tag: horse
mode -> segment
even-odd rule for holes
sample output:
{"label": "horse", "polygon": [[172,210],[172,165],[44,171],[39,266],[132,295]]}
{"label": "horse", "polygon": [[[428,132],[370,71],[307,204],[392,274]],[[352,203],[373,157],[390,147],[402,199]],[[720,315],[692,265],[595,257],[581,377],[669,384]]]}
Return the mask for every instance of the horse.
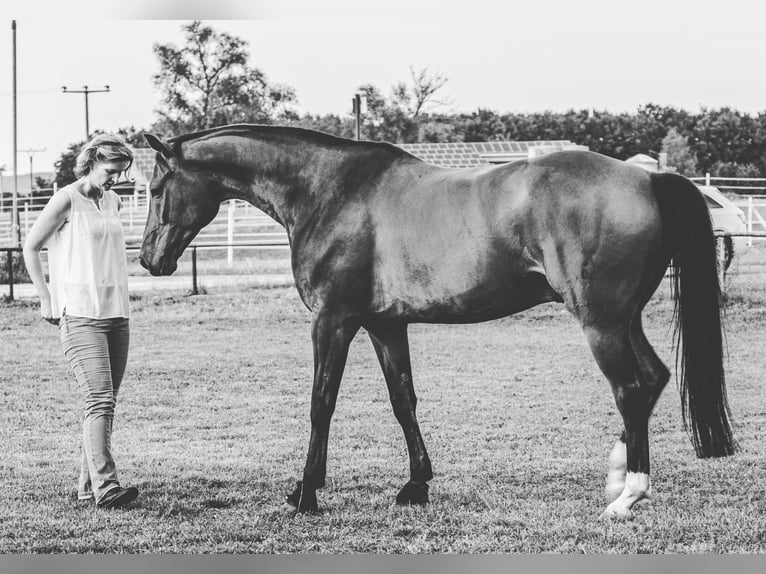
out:
{"label": "horse", "polygon": [[351,341],[362,327],[368,333],[383,372],[395,417],[401,426],[408,450],[411,477],[394,499],[399,504],[427,504],[432,468],[418,423],[408,340],[409,323],[471,323],[501,318],[547,302],[563,303],[581,326],[595,360],[608,381],[624,426],[609,455],[604,517],[631,518],[633,504],[650,496],[648,419],[671,374],[647,340],[642,327],[642,311],[671,266],[674,337],[683,423],[698,457],[723,457],[735,451],[723,369],[721,292],[717,273],[716,244],[706,203],[694,183],[675,173],[652,173],[591,151],[567,150],[511,163],[467,168],[444,168],[431,165],[389,143],[350,140],[296,127],[236,124],[173,137],[164,142],[152,134],[143,134],[156,153],[149,208],[139,262],[155,276],[174,273],[180,255],[203,227],[214,219],[223,200],[243,199],[266,213],[287,230],[295,288],[311,315],[314,372],[310,411],[311,431],[303,477],[285,499],[300,512],[318,511],[317,490],[325,485],[329,429]]}

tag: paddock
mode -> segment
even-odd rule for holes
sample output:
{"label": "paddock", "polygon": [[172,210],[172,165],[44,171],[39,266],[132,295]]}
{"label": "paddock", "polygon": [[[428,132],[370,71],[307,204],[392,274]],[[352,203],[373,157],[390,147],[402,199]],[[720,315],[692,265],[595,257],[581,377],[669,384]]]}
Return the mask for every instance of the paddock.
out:
{"label": "paddock", "polygon": [[[403,480],[407,454],[372,347],[364,336],[353,342],[331,433],[327,488],[322,491],[323,511],[317,515],[297,515],[279,502],[300,470],[310,426],[308,418],[312,369],[309,317],[293,288],[217,287],[195,297],[181,290],[133,294],[131,355],[118,409],[114,446],[123,479],[142,490],[136,507],[106,514],[75,501],[80,422],[78,395],[59,350],[57,329],[40,320],[31,299],[1,303],[0,318],[4,369],[0,372],[3,458],[0,467],[0,552],[254,552],[493,553],[497,552],[636,553],[764,552],[766,484],[764,477],[766,410],[763,375],[766,370],[766,291],[734,281],[727,292],[727,385],[740,452],[722,459],[698,460],[682,428],[678,395],[672,381],[661,397],[650,423],[655,503],[645,503],[631,522],[599,521],[606,464],[604,455],[614,442],[621,421],[607,383],[592,358],[578,324],[559,304],[546,304],[506,319],[473,325],[412,325],[410,333],[414,379],[423,431],[435,461],[430,506],[398,507],[391,500]],[[665,283],[647,306],[644,323],[649,338],[666,364],[672,365],[670,320],[672,309]],[[457,366],[451,359],[458,354],[467,358]]]}

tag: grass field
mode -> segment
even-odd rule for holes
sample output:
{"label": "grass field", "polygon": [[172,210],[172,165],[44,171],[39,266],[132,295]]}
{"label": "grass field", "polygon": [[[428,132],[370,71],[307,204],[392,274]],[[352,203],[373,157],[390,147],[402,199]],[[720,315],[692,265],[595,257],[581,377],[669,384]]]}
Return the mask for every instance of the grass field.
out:
{"label": "grass field", "polygon": [[[114,446],[122,483],[140,487],[138,504],[123,510],[103,511],[75,502],[81,412],[78,391],[64,364],[56,328],[41,321],[31,301],[0,304],[1,374],[0,553],[54,552],[273,553],[325,552],[334,553],[540,553],[763,553],[766,549],[766,351],[766,292],[743,281],[731,283],[728,310],[728,389],[741,451],[730,459],[698,460],[682,428],[678,395],[672,382],[660,400],[650,425],[654,502],[639,504],[633,522],[600,521],[607,455],[622,426],[607,384],[588,351],[578,326],[561,306],[549,304],[500,321],[466,326],[412,325],[410,334],[419,419],[434,467],[430,504],[425,509],[393,506],[394,495],[409,476],[404,438],[392,414],[384,383],[370,343],[362,331],[353,343],[331,430],[327,487],[319,492],[322,513],[298,516],[281,503],[301,475],[308,441],[312,359],[308,315],[293,289],[218,289],[197,297],[174,293],[149,293],[133,299],[131,355],[116,418]],[[650,340],[670,366],[671,306],[663,287],[647,308],[645,323]]]}

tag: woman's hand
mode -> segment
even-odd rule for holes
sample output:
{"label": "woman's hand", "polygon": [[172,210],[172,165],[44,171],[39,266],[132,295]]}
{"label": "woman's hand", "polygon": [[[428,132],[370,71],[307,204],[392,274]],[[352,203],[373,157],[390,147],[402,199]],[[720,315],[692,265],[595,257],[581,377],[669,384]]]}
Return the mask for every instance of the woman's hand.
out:
{"label": "woman's hand", "polygon": [[54,325],[58,325],[60,320],[61,319],[51,316],[53,315],[50,300],[41,300],[40,313],[43,319],[48,322]]}

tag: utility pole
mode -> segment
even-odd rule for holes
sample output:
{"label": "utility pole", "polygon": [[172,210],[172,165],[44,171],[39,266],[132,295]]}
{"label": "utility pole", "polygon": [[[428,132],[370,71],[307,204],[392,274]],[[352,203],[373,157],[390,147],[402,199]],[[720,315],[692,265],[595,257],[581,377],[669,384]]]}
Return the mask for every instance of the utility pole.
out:
{"label": "utility pole", "polygon": [[62,91],[65,93],[80,93],[84,94],[85,98],[85,115],[86,137],[86,141],[90,140],[89,118],[88,95],[92,93],[97,93],[110,92],[110,86],[105,84],[104,89],[94,90],[89,89],[87,85],[85,85],[82,90],[68,90],[67,86],[62,86]]}
{"label": "utility pole", "polygon": [[355,116],[356,132],[356,139],[361,140],[361,115],[367,111],[367,105],[366,94],[363,92],[357,92],[352,100],[352,110]]}
{"label": "utility pole", "polygon": [[29,168],[30,172],[29,174],[30,186],[30,196],[33,189],[33,156],[35,152],[41,152],[46,151],[46,147],[41,149],[29,149],[17,150],[20,152],[25,153],[23,152],[29,153]]}
{"label": "utility pole", "polygon": [[0,168],[0,218],[4,210],[4,192],[5,194],[4,188],[3,177],[4,173],[7,169],[5,165],[1,165]]}
{"label": "utility pole", "polygon": [[14,187],[12,199],[12,215],[11,226],[12,240],[17,247],[21,247],[20,223],[18,209],[18,179],[17,158],[18,154],[17,147],[17,77],[16,54],[16,20],[12,20],[12,31],[13,87],[13,144],[14,150],[13,157]]}

